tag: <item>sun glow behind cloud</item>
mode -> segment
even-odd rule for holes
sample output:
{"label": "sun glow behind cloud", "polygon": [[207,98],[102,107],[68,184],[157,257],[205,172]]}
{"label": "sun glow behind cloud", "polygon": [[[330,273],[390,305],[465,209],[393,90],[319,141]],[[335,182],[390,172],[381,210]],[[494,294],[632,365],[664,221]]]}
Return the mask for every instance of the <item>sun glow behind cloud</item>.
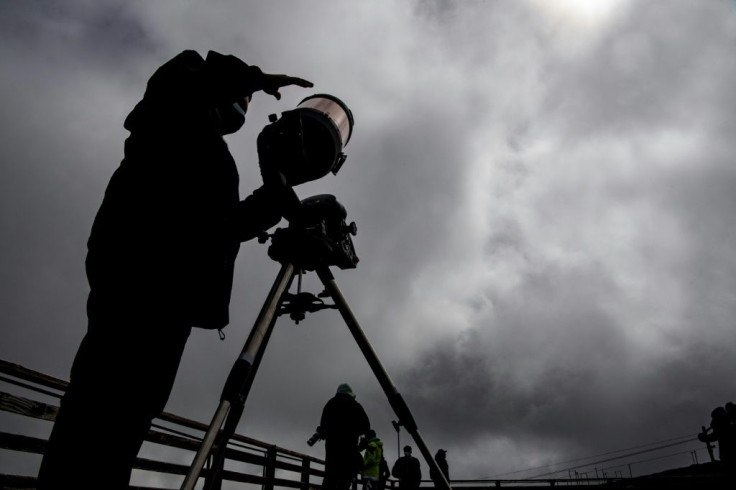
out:
{"label": "sun glow behind cloud", "polygon": [[616,14],[627,6],[628,0],[531,0],[531,4],[540,11],[557,21],[565,23],[571,27],[583,30],[595,30],[602,27],[616,16]]}

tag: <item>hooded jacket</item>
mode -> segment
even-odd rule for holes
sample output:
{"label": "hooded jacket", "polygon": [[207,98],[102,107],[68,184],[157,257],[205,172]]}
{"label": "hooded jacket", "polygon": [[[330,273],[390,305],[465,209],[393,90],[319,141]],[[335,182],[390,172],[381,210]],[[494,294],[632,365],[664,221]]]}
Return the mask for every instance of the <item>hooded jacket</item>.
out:
{"label": "hooded jacket", "polygon": [[357,452],[358,438],[370,429],[370,422],[361,404],[354,399],[350,394],[340,392],[328,401],[324,408],[320,422],[321,431],[328,445],[356,448]]}
{"label": "hooded jacket", "polygon": [[379,478],[381,471],[381,462],[383,454],[383,442],[377,438],[373,438],[368,441],[363,458],[363,470],[362,472],[363,476],[375,478]]}
{"label": "hooded jacket", "polygon": [[[442,449],[435,454],[435,460],[439,469],[444,477],[448,482],[450,481],[449,472],[449,468],[448,463],[446,458],[446,454]],[[430,469],[430,477],[437,487],[441,479],[440,475],[439,475],[432,466]]]}
{"label": "hooded jacket", "polygon": [[280,217],[268,193],[261,188],[242,202],[239,197],[239,174],[223,137],[222,121],[216,109],[261,88],[262,72],[233,57],[210,52],[206,60],[194,51],[184,51],[156,71],[149,81],[143,98],[126,119],[124,126],[131,133],[125,144],[124,159],[109,181],[103,202],[96,216],[88,243],[86,266],[91,290],[88,305],[90,321],[100,317],[121,322],[142,316],[206,328],[223,328],[229,321],[228,313],[235,259],[241,242],[276,224]]}

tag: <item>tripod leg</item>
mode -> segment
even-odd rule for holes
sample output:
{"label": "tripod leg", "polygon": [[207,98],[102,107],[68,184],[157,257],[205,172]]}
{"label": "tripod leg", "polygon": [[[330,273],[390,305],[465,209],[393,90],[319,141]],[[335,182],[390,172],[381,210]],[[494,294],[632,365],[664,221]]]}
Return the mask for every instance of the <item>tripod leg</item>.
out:
{"label": "tripod leg", "polygon": [[318,267],[316,272],[338,308],[345,322],[386,395],[391,406],[398,417],[400,422],[412,436],[425,459],[427,464],[433,472],[441,475],[443,490],[452,490],[419,432],[416,424],[410,411],[403,398],[391,380],[372,347],[338,287],[332,274],[328,267]]}
{"label": "tripod leg", "polygon": [[[287,291],[294,274],[295,267],[290,263],[284,263],[273,285],[244,346],[229,375],[224,387],[220,403],[189,470],[181,486],[181,490],[193,490],[217,437],[219,431],[228,416],[231,407],[235,405],[244,406],[252,381],[258,361],[261,357],[275,321],[277,310],[283,295]],[[231,434],[222,434],[220,447],[223,452]],[[237,421],[227,424],[228,428],[234,431]],[[233,411],[238,419],[242,413],[242,409]],[[218,465],[212,465],[216,471]]]}
{"label": "tripod leg", "polygon": [[227,442],[235,432],[244,410],[245,402],[258,369],[278,316],[274,315],[263,339],[261,346],[256,355],[245,384],[241,389],[239,395],[231,399],[231,406],[226,419],[223,429],[219,433],[217,437],[214,451],[212,454],[212,462],[211,469],[206,476],[203,490],[218,490],[221,486],[221,472],[224,468],[225,455],[227,447]]}

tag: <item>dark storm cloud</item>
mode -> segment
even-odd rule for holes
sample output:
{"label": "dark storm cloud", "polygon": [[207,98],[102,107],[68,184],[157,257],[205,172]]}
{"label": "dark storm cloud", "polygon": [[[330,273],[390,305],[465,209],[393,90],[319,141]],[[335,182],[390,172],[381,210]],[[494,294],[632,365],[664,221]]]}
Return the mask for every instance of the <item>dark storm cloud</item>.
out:
{"label": "dark storm cloud", "polygon": [[[603,300],[615,291],[612,285],[601,281],[600,271],[594,269],[574,271],[549,270],[550,274],[533,274],[519,289],[516,302],[497,297],[493,317],[477,319],[476,326],[453,339],[445,340],[423,354],[398,382],[408,390],[408,401],[429,438],[441,444],[451,444],[458,460],[472,458],[465,450],[483,445],[483,440],[511,441],[525,456],[500,451],[480,467],[465,469],[479,477],[512,468],[532,466],[531,458],[544,447],[564,448],[569,455],[591,455],[607,448],[628,447],[634,440],[651,441],[697,432],[697,421],[707,417],[707,407],[732,397],[734,383],[725,381],[734,365],[730,358],[736,345],[730,341],[713,346],[702,333],[680,335],[668,341],[674,346],[664,355],[656,353],[661,346],[648,346],[642,351],[628,339],[624,330],[606,311]],[[562,461],[557,452],[541,460]]]}
{"label": "dark storm cloud", "polygon": [[[588,50],[541,58],[546,81],[542,109],[533,120],[522,119],[507,141],[517,156],[499,168],[506,184],[495,200],[512,201],[514,212],[495,216],[485,248],[489,263],[510,263],[520,279],[511,291],[491,287],[471,328],[428,349],[400,379],[403,386],[409,386],[421,420],[447,421],[439,435],[430,429],[431,436],[440,440],[466,439],[469,448],[481,440],[515,440],[519,445],[539,448],[553,445],[589,455],[602,440],[611,448],[646,435],[652,440],[695,430],[711,404],[722,403],[736,387],[726,373],[735,367],[729,356],[736,346],[727,333],[734,317],[732,252],[733,174],[722,136],[733,126],[733,97],[723,83],[734,78],[734,66],[723,38],[733,37],[733,18],[694,42],[712,5],[705,7],[674,31],[645,30],[659,11],[674,22],[686,14],[652,4],[629,12]],[[611,251],[633,239],[624,249],[641,267],[617,268],[615,255],[597,254],[587,233],[610,236]],[[603,220],[621,207],[645,211],[629,217],[634,236],[620,235]],[[619,169],[604,148],[630,144],[636,148]],[[547,181],[547,189],[533,187],[544,171],[543,156],[560,167],[557,176]],[[542,142],[568,155],[525,152]],[[519,206],[534,205],[537,217],[527,224]],[[556,245],[571,245],[549,256],[550,247],[561,236],[578,237]],[[643,297],[626,288],[629,282],[644,284]]]}
{"label": "dark storm cloud", "polygon": [[[560,271],[549,265],[546,272],[535,272],[526,277],[519,291],[522,300],[495,298],[494,316],[475,320],[477,326],[461,334],[458,338],[445,341],[423,356],[401,383],[412,387],[412,393],[419,396],[418,407],[438,420],[453,420],[446,427],[455,437],[462,434],[464,438],[484,437],[491,433],[500,436],[558,431],[562,434],[568,433],[576,415],[564,415],[561,411],[584,401],[584,391],[590,389],[599,371],[625,363],[625,348],[621,332],[611,325],[612,321],[597,302],[600,295],[611,287],[601,281],[597,270]],[[535,270],[544,269],[544,264],[535,264]],[[557,418],[555,426],[547,425]],[[596,359],[592,364],[589,357]]]}
{"label": "dark storm cloud", "polygon": [[[43,56],[50,65],[57,63],[78,63],[82,60],[106,65],[107,69],[112,69],[156,47],[155,43],[126,2],[93,2],[25,2],[22,7],[15,3],[9,2],[0,7],[4,13],[0,15],[0,25],[5,33],[4,38],[18,49],[27,50],[29,55],[36,49],[43,49]],[[65,59],[54,59],[55,49],[73,49],[76,56]]]}
{"label": "dark storm cloud", "polygon": [[[351,211],[358,221],[359,233],[356,239],[356,246],[371,274],[384,273],[382,279],[390,288],[375,293],[385,297],[379,302],[400,305],[409,280],[419,268],[437,252],[437,248],[443,246],[451,229],[454,211],[461,196],[460,183],[465,176],[461,163],[467,159],[467,149],[463,147],[460,126],[455,118],[460,116],[449,114],[440,107],[434,109],[425,107],[423,100],[415,100],[393,119],[372,135],[368,146],[360,151],[363,161],[355,164],[367,166],[368,170],[361,172],[361,188],[354,190],[349,199],[357,204]],[[391,262],[385,260],[390,256]]]}
{"label": "dark storm cloud", "polygon": [[[125,62],[150,46],[145,37],[122,7],[91,4],[46,4],[38,2],[3,3],[2,28],[4,40],[0,52],[5,70],[1,81],[4,109],[0,118],[0,142],[4,148],[2,174],[5,189],[0,196],[0,218],[3,227],[2,266],[2,299],[11,328],[9,334],[17,348],[5,355],[14,360],[28,350],[38,349],[45,329],[50,332],[53,345],[69,347],[77,342],[84,327],[84,297],[86,293],[83,265],[86,236],[112,162],[119,161],[121,155],[122,113],[107,119],[105,114],[90,112],[90,107],[115,108],[118,102],[106,84],[111,72],[124,73]],[[55,370],[72,360],[42,355],[38,368]],[[29,324],[40,327],[26,332],[20,326]],[[54,320],[49,318],[48,311],[55,311]]]}

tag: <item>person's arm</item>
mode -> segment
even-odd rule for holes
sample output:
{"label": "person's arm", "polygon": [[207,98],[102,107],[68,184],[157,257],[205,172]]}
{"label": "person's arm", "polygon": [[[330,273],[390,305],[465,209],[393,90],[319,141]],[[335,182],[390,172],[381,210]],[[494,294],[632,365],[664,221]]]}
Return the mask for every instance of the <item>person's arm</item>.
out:
{"label": "person's arm", "polygon": [[380,452],[375,445],[370,444],[365,448],[364,463],[364,468],[368,468],[380,465]]}
{"label": "person's arm", "polygon": [[322,431],[323,439],[327,439],[332,436],[333,422],[334,418],[329,400],[323,409],[322,414],[320,421],[320,426]]}
{"label": "person's arm", "polygon": [[284,213],[284,207],[299,201],[292,189],[263,186],[254,191],[251,195],[237,204],[228,220],[228,225],[235,240],[242,242],[252,239],[260,233],[278,224]]}
{"label": "person's arm", "polygon": [[697,438],[702,442],[713,442],[717,441],[718,438],[715,432],[709,432],[711,433],[704,432],[702,432],[698,434]]}
{"label": "person's arm", "polygon": [[218,102],[225,102],[239,98],[251,96],[260,90],[280,100],[281,96],[279,90],[284,87],[294,85],[305,88],[312,87],[312,83],[304,79],[283,74],[272,74],[264,73],[258,66],[250,66],[233,55],[223,55],[214,51],[210,51],[206,59],[209,81],[216,92],[214,99]]}
{"label": "person's arm", "polygon": [[180,129],[188,131],[208,124],[208,112],[219,104],[235,102],[261,91],[280,99],[280,89],[287,86],[294,85],[307,88],[314,85],[309,81],[288,75],[263,73],[259,67],[249,65],[232,55],[226,56],[213,51],[209,52],[205,60],[195,51],[187,49],[160,67],[149,80],[144,98],[129,115],[125,123],[126,129],[133,131],[143,128],[155,130],[157,132]]}

